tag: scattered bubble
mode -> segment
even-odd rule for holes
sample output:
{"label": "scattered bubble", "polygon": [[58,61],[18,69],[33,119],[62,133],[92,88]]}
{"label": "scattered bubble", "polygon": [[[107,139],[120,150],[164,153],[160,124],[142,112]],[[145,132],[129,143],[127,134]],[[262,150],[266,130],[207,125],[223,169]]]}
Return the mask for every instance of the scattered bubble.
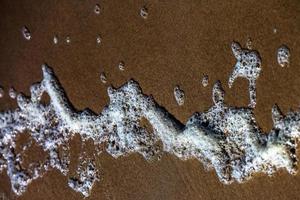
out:
{"label": "scattered bubble", "polygon": [[100,14],[101,8],[99,4],[96,4],[94,8],[94,13],[98,15]]}
{"label": "scattered bubble", "polygon": [[146,7],[142,7],[140,10],[140,16],[145,19],[147,19],[148,15],[148,9]]}
{"label": "scattered bubble", "polygon": [[290,49],[285,45],[283,45],[279,47],[277,51],[277,61],[280,66],[283,67],[289,66],[290,53]]}
{"label": "scattered bubble", "polygon": [[58,36],[56,34],[53,38],[53,42],[54,44],[58,44]]}
{"label": "scattered bubble", "polygon": [[23,37],[27,40],[31,40],[32,37],[30,32],[28,28],[25,26],[23,26],[22,29],[22,33]]}
{"label": "scattered bubble", "polygon": [[4,91],[3,87],[0,86],[0,97],[1,99],[4,95]]}
{"label": "scattered bubble", "polygon": [[17,95],[17,92],[16,91],[12,86],[9,90],[9,94],[10,98],[15,99]]}
{"label": "scattered bubble", "polygon": [[204,74],[206,75],[203,75],[202,81],[202,85],[205,87],[208,86],[209,79],[208,75]]}
{"label": "scattered bubble", "polygon": [[233,54],[235,57],[237,61],[231,74],[228,82],[229,88],[231,88],[234,81],[237,77],[242,77],[248,79],[249,83],[249,87],[250,103],[248,106],[253,108],[256,104],[256,79],[258,78],[261,71],[261,60],[260,56],[257,51],[246,49],[242,49],[242,48],[239,43],[235,42],[233,42],[231,46]]}
{"label": "scattered bubble", "polygon": [[107,78],[105,73],[103,71],[100,75],[100,81],[101,79],[102,83],[106,84],[104,83],[107,83]]}
{"label": "scattered bubble", "polygon": [[181,90],[179,86],[175,86],[174,91],[174,96],[176,101],[179,106],[181,106],[185,103],[184,102],[185,95],[183,90]]}
{"label": "scattered bubble", "polygon": [[67,36],[66,39],[66,43],[69,43],[67,44],[71,43],[71,39],[70,36]]}
{"label": "scattered bubble", "polygon": [[125,63],[122,61],[120,61],[118,66],[121,71],[124,71],[125,69]]}
{"label": "scattered bubble", "polygon": [[246,44],[246,48],[250,50],[252,50],[252,39],[249,37],[247,40]]}
{"label": "scattered bubble", "polygon": [[96,43],[100,45],[102,41],[102,39],[100,35],[97,35],[96,39]]}

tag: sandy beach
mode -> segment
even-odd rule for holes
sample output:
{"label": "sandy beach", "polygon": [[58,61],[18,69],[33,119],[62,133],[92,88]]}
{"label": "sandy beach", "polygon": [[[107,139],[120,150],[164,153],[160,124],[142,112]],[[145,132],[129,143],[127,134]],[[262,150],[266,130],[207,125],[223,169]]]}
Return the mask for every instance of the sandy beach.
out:
{"label": "sandy beach", "polygon": [[[157,103],[165,108],[177,119],[183,123],[195,112],[207,110],[212,104],[212,86],[218,79],[222,82],[225,92],[225,102],[230,105],[241,107],[247,106],[249,102],[248,83],[246,79],[238,78],[231,89],[228,86],[228,78],[236,61],[231,51],[231,41],[238,41],[244,48],[249,37],[252,41],[252,48],[260,53],[262,61],[262,71],[257,81],[257,104],[254,111],[258,123],[266,133],[272,128],[271,108],[276,102],[284,113],[292,109],[298,109],[300,101],[300,56],[300,3],[296,1],[256,1],[252,0],[232,1],[199,1],[195,0],[181,1],[107,1],[73,1],[69,0],[55,1],[37,1],[33,0],[19,1],[2,0],[0,4],[0,82],[6,93],[0,100],[0,111],[16,108],[17,103],[8,97],[8,89],[13,86],[17,91],[29,95],[29,86],[42,79],[41,65],[46,63],[53,68],[57,77],[64,88],[70,101],[77,110],[89,108],[98,114],[108,102],[107,87],[111,85],[118,87],[130,79],[137,80],[146,95],[152,94]],[[102,166],[101,179],[93,188],[89,199],[249,199],[297,199],[299,195],[300,175],[293,176],[284,171],[277,172],[273,177],[258,174],[252,179],[242,184],[234,183],[226,186],[220,182],[213,171],[206,171],[201,162],[194,160],[182,161],[174,156],[165,153],[160,160],[149,163],[140,155],[134,154],[116,159],[104,152],[97,161]],[[12,192],[9,180],[4,169],[0,176],[0,193],[8,199],[83,199],[83,196],[70,189],[67,184],[67,178],[55,170],[48,171],[45,176],[34,181],[23,195],[18,197]],[[291,58],[289,66],[283,68],[278,65],[276,54],[277,50],[283,43],[291,49]],[[174,98],[173,89],[177,84],[184,91],[186,99],[183,106],[178,106]],[[71,141],[72,159],[77,157],[80,139],[76,137]],[[33,38],[28,41],[23,38],[21,31],[23,26],[28,27]],[[204,74],[209,75],[208,87],[203,87],[201,83]],[[147,19],[140,17],[140,10],[144,6],[148,11]],[[107,75],[107,83],[103,84],[99,78],[102,71]],[[97,2],[101,7],[100,15],[96,15],[93,10]],[[38,160],[42,153],[38,150],[29,155]],[[120,61],[124,62],[125,70],[121,71],[118,67]],[[97,45],[96,36],[101,35],[101,44]],[[58,44],[53,44],[53,38],[57,34]],[[65,40],[69,35],[70,43]]]}

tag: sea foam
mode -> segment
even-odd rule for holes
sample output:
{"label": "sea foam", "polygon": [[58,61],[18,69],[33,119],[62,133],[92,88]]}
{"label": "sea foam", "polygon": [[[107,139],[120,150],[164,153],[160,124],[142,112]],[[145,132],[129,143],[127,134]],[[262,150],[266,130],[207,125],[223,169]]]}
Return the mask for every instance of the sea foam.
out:
{"label": "sea foam", "polygon": [[[5,170],[11,182],[12,190],[18,195],[22,195],[30,183],[52,169],[56,169],[69,178],[68,184],[71,188],[85,196],[89,196],[94,183],[100,180],[100,167],[96,165],[95,159],[102,152],[95,148],[96,154],[86,155],[83,151],[80,156],[76,174],[70,174],[70,149],[69,140],[79,133],[82,141],[92,140],[96,147],[104,146],[104,150],[115,158],[133,153],[139,153],[147,160],[152,160],[159,157],[163,151],[174,155],[183,160],[194,158],[202,162],[206,168],[215,170],[220,181],[226,184],[232,183],[233,181],[242,182],[251,178],[254,173],[261,172],[270,175],[282,167],[293,175],[297,170],[296,141],[300,134],[300,112],[291,112],[284,116],[276,105],[272,109],[274,126],[269,133],[263,133],[255,119],[252,108],[239,108],[226,105],[224,101],[225,93],[219,80],[214,84],[212,94],[213,105],[206,111],[193,114],[185,125],[177,120],[161,106],[156,103],[153,97],[143,94],[141,89],[137,82],[130,80],[118,89],[109,86],[107,90],[110,102],[98,116],[88,110],[78,111],[70,104],[64,91],[50,66],[42,65],[43,78],[41,82],[32,85],[30,89],[31,94],[29,98],[22,94],[17,95],[18,109],[0,112],[0,171]],[[33,144],[29,142],[18,153],[16,144],[17,136],[27,131],[32,139],[48,156],[42,161],[31,163],[28,167],[24,167],[22,154]],[[47,93],[51,101],[47,105],[41,102],[43,93]],[[140,123],[144,119],[153,127],[151,132]],[[161,141],[161,146],[157,145]]]}

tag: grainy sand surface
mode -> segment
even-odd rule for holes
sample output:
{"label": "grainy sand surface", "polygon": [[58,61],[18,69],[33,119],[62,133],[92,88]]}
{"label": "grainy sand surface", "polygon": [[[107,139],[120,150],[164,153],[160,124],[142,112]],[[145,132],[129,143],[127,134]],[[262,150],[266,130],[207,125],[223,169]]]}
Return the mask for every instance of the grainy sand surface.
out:
{"label": "grainy sand surface", "polygon": [[[107,0],[99,1],[49,0],[45,1],[31,0],[18,1],[2,0],[0,4],[0,83],[7,93],[0,101],[0,110],[17,107],[15,101],[9,99],[7,92],[10,86],[14,86],[16,90],[29,94],[29,86],[33,83],[41,80],[41,64],[46,63],[53,67],[70,100],[76,108],[83,109],[87,107],[98,113],[109,101],[105,90],[109,84],[119,86],[131,78],[138,81],[146,94],[152,94],[158,103],[164,107],[183,123],[195,112],[205,110],[212,104],[211,91],[213,83],[220,79],[226,92],[226,102],[231,105],[247,106],[249,101],[247,80],[238,78],[231,89],[227,88],[227,81],[235,61],[229,46],[233,40],[245,45],[248,38],[252,39],[253,48],[259,51],[262,58],[262,72],[257,83],[257,105],[255,109],[256,119],[265,132],[272,128],[271,107],[276,102],[283,112],[298,108],[300,101],[300,47],[300,4],[297,0],[285,1],[256,1],[252,0],[230,1],[205,1],[199,0],[177,1],[127,1]],[[299,198],[300,175],[293,176],[283,172],[276,173],[273,177],[261,175],[243,184],[222,185],[213,171],[206,172],[197,160],[181,161],[173,156],[165,154],[161,160],[149,164],[139,155],[134,154],[116,160],[104,153],[98,160],[102,167],[101,181],[96,184],[89,199],[295,199]],[[56,170],[52,170],[43,177],[33,182],[25,194],[17,199],[83,199],[81,195],[75,192],[67,186],[67,179]],[[277,64],[276,51],[284,43],[291,49],[291,62],[289,68],[282,68]],[[9,199],[16,199],[11,191],[8,179],[4,171],[0,178],[0,191]],[[173,87],[178,84],[186,92],[186,100],[184,106],[177,105],[173,95]],[[33,38],[28,42],[22,37],[21,29],[25,24],[31,32]],[[72,143],[73,158],[79,151],[79,138],[73,138]],[[149,14],[146,20],[139,16],[139,12],[143,5],[147,7]],[[202,87],[201,80],[204,73],[209,75],[209,87]],[[108,83],[105,85],[99,80],[100,72],[106,72]],[[96,2],[102,7],[100,15],[96,15],[93,11]],[[37,159],[43,154],[37,151],[27,156]],[[125,61],[125,71],[118,70],[119,61]],[[103,39],[99,47],[95,39],[99,33]],[[59,41],[57,45],[52,44],[54,35],[58,36]],[[64,39],[70,35],[71,43],[67,44]]]}

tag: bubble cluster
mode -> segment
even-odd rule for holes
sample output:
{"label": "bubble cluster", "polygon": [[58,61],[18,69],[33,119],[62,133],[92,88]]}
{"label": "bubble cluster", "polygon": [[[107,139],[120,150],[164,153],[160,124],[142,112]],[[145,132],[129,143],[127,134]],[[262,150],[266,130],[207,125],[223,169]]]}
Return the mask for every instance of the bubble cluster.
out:
{"label": "bubble cluster", "polygon": [[277,51],[277,60],[278,64],[282,67],[286,67],[289,66],[290,60],[289,62],[290,58],[290,49],[285,45],[283,45],[279,47]]}
{"label": "bubble cluster", "polygon": [[261,71],[261,59],[259,53],[256,51],[242,48],[239,43],[235,42],[233,42],[231,46],[233,55],[234,55],[236,59],[236,63],[232,72],[230,75],[228,83],[230,89],[232,87],[233,83],[237,77],[242,77],[248,79],[249,83],[249,90],[250,102],[249,107],[255,107],[256,103],[256,81]]}
{"label": "bubble cluster", "polygon": [[181,90],[179,86],[175,86],[174,91],[174,96],[176,101],[179,106],[182,106],[184,103],[185,95],[183,90]]}
{"label": "bubble cluster", "polygon": [[120,61],[118,66],[119,70],[124,71],[125,69],[125,62],[121,61]]}

